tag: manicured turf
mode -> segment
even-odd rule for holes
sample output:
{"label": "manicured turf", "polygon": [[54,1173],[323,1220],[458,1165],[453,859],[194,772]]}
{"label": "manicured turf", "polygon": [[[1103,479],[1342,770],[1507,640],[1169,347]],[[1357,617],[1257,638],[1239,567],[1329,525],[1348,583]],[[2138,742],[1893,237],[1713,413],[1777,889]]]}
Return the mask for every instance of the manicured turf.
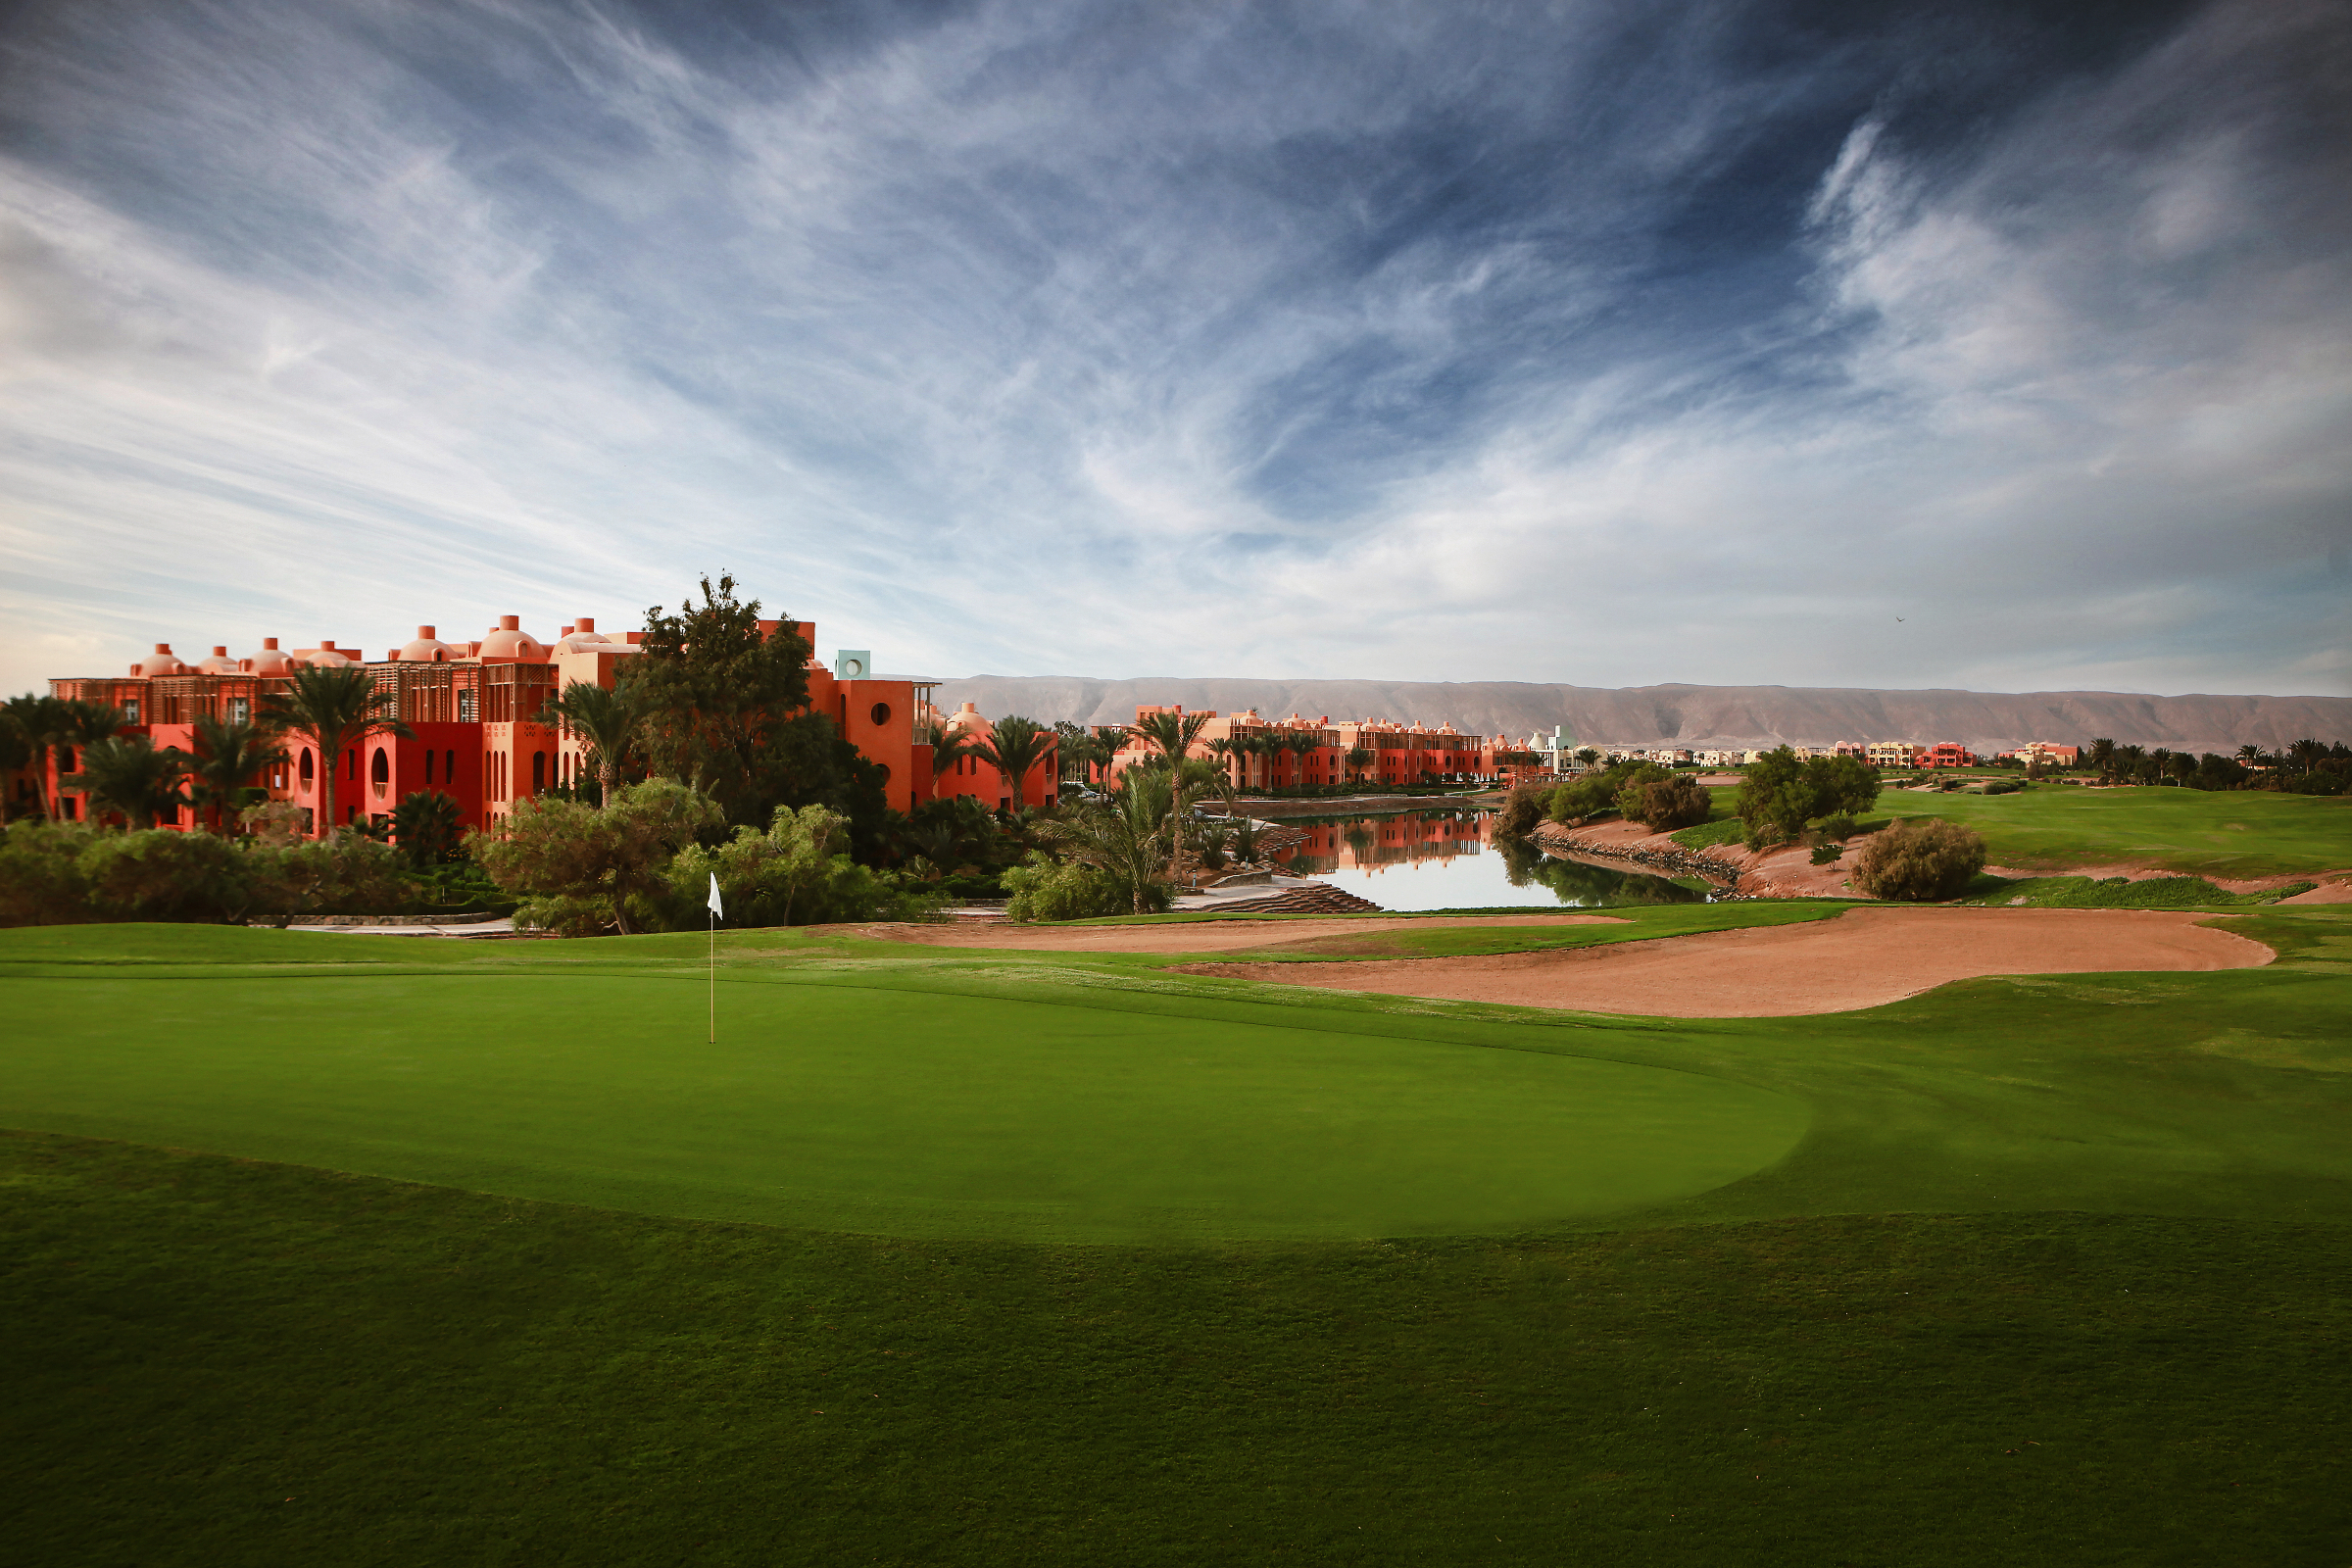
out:
{"label": "manicured turf", "polygon": [[1984,835],[1993,863],[2049,870],[2107,863],[2143,865],[2207,876],[2246,878],[2352,867],[2352,800],[2245,791],[2212,792],[2157,787],[2098,788],[2044,783],[2008,795],[1924,794],[1889,789],[1879,798],[1874,816],[1936,816],[1962,823]]}
{"label": "manicured turf", "polygon": [[637,1210],[910,1235],[990,1235],[1080,1240],[1490,1233],[1653,1204],[1728,1182],[1780,1158],[1803,1134],[1807,1111],[1796,1099],[1700,1074],[1563,1055],[1297,1027],[1286,1021],[1173,1016],[903,988],[903,979],[729,972],[719,1044],[707,1044],[704,989],[692,969],[632,975],[544,973],[519,960],[505,973],[19,979],[9,990],[23,1035],[0,1081],[0,1121]]}
{"label": "manicured turf", "polygon": [[[1168,959],[922,949],[824,932],[740,932],[722,950],[725,1016],[772,1026],[716,1054],[701,1044],[700,937],[482,945],[147,926],[0,933],[0,1120],[48,1131],[0,1139],[0,1540],[38,1563],[1257,1562],[2336,1564],[2352,1535],[2352,911],[2318,906],[2231,918],[2281,956],[2254,971],[1978,980],[1865,1013],[1763,1021],[1621,1019],[1325,993],[1164,973]],[[1473,1101],[1492,1137],[1477,1160],[1551,1181],[1524,1134],[1592,1123],[1558,1085],[1687,1115],[1690,1101],[1640,1097],[1668,1078],[1704,1086],[1752,1134],[1755,1107],[1798,1106],[1802,1137],[1707,1190],[1683,1156],[1671,1192],[1600,1194],[1615,1211],[1510,1208],[1455,1163],[1443,1116]],[[828,1228],[939,1213],[951,1183],[1059,1181],[1050,1225],[1000,1192],[923,1240],[619,1212],[504,1197],[623,1191],[643,1210],[764,1202],[820,1155],[843,1190],[798,1199]],[[309,1138],[349,1164],[442,1161],[482,1194],[244,1160]],[[1520,1234],[1364,1238],[1381,1210],[1436,1186],[1450,1214]],[[1698,917],[1784,919],[1836,906],[1726,906],[1540,933],[1544,941],[1627,940]],[[1198,1197],[1136,1216],[1187,1181],[1225,1216],[1276,1214],[1324,1238],[1207,1243]],[[990,1122],[1030,1114],[1031,1165],[988,1163]],[[214,1150],[192,1154],[52,1136],[116,1119],[124,1136]],[[1330,1139],[1329,1107],[1352,1102],[1365,1140]],[[678,1013],[658,1051],[609,1043]],[[1423,1174],[1381,1188],[1394,1150],[1424,1160]],[[1022,1240],[1126,1231],[1151,1246]],[[1247,1170],[1260,1191],[1213,1190],[1218,1173]]]}
{"label": "manicured turf", "polygon": [[115,1146],[1,1136],[0,1539],[25,1564],[218,1568],[442,1564],[1239,1564],[1822,1565],[2340,1565],[2351,1522],[2345,1228],[2076,1215],[1844,1218],[1583,1237],[1200,1250],[907,1244],[613,1214]]}

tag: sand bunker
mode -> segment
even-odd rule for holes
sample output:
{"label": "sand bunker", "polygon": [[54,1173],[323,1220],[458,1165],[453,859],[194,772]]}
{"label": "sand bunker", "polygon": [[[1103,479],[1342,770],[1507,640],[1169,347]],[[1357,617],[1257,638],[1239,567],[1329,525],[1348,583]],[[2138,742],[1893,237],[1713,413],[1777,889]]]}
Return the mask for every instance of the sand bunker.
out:
{"label": "sand bunker", "polygon": [[1014,950],[1152,955],[1204,953],[1255,949],[1298,951],[1343,951],[1342,945],[1376,944],[1383,933],[1402,929],[1422,931],[1494,926],[1552,926],[1624,922],[1616,916],[1535,914],[1520,916],[1478,916],[1382,919],[1369,918],[1206,921],[1155,926],[1046,927],[989,924],[952,926],[897,925],[857,927],[854,934],[885,940],[947,946]]}
{"label": "sand bunker", "polygon": [[1920,908],[1858,908],[1829,920],[1619,944],[1571,951],[1396,961],[1185,965],[1184,971],[1344,990],[1596,1011],[1683,1017],[1778,1016],[1850,1010],[1885,1004],[1955,980],[1988,975],[2167,970],[2199,971],[2260,966],[2275,957],[2269,947],[2196,922],[2207,916],[2171,911]]}

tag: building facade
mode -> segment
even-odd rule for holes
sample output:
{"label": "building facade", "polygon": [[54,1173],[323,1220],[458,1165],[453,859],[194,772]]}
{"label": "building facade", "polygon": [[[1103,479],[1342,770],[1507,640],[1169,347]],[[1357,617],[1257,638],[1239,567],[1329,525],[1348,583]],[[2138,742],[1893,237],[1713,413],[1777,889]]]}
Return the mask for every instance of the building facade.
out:
{"label": "building facade", "polygon": [[[627,661],[641,655],[641,632],[609,638],[583,615],[545,641],[522,628],[517,615],[505,615],[479,638],[444,641],[431,624],[377,661],[324,639],[315,648],[285,650],[271,637],[251,657],[231,659],[224,646],[191,665],[162,643],[121,676],[64,677],[49,682],[54,696],[112,705],[126,716],[124,730],[193,755],[198,716],[244,723],[302,667],[364,667],[376,690],[394,696],[393,711],[414,735],[373,735],[335,758],[321,758],[310,736],[286,735],[287,760],[255,780],[272,800],[295,805],[311,837],[362,819],[381,824],[409,793],[437,790],[457,800],[465,826],[487,829],[513,809],[514,801],[590,778],[586,742],[540,717],[552,698],[576,681],[610,689]],[[884,768],[887,802],[905,811],[935,796],[929,745],[917,743],[937,680],[873,674],[868,653],[843,650],[831,666],[808,661],[809,709],[827,714],[862,756]],[[813,623],[761,619],[763,636],[790,630],[815,644]],[[75,766],[73,756],[53,758],[47,787]],[[335,823],[324,822],[325,774],[332,769]],[[184,808],[167,827],[195,826]]]}
{"label": "building facade", "polygon": [[[1448,723],[1436,727],[1374,718],[1335,721],[1329,717],[1270,719],[1251,710],[1224,715],[1211,710],[1189,755],[1221,759],[1237,789],[1349,785],[1391,788],[1433,781],[1491,781],[1502,776],[1498,751],[1510,751],[1488,737],[1459,733]],[[1127,768],[1158,757],[1156,749],[1131,734],[1114,754],[1109,770],[1113,780]],[[1137,723],[1157,712],[1184,713],[1182,707],[1142,706],[1137,709]],[[1270,741],[1278,744],[1269,752],[1226,748],[1217,743],[1246,742],[1252,747]]]}

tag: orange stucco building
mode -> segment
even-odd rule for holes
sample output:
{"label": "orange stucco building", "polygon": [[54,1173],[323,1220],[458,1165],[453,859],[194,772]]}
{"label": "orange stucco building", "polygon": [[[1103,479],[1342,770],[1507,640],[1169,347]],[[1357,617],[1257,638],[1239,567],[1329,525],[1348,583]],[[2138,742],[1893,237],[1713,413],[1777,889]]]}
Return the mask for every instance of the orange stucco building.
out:
{"label": "orange stucco building", "polygon": [[[992,809],[1006,809],[1016,805],[1008,782],[994,766],[978,758],[965,754],[937,775],[933,787],[937,798],[971,797]],[[1018,806],[1039,807],[1053,804],[1057,797],[1059,774],[1059,747],[1052,745],[1022,778]],[[940,725],[948,734],[973,745],[993,743],[993,725],[968,702]],[[918,733],[931,733],[935,727],[932,710],[927,708],[918,720]],[[924,748],[926,766],[932,749]]]}
{"label": "orange stucco building", "polygon": [[[121,676],[63,677],[50,681],[54,695],[110,704],[125,712],[126,731],[194,754],[194,720],[206,713],[231,722],[252,720],[263,698],[303,665],[364,666],[378,689],[396,695],[396,712],[415,737],[372,736],[338,759],[321,759],[306,735],[287,736],[288,761],[255,782],[305,810],[309,832],[323,833],[321,771],[335,767],[336,814],[345,821],[387,818],[406,794],[438,790],[458,800],[466,826],[488,827],[518,799],[581,779],[588,771],[582,740],[537,719],[549,700],[573,681],[611,687],[627,660],[638,656],[641,633],[609,638],[584,615],[545,641],[522,629],[517,615],[505,615],[479,638],[444,641],[430,624],[377,661],[324,639],[317,647],[282,651],[274,637],[249,658],[230,658],[224,646],[191,665],[162,643]],[[810,708],[831,717],[863,756],[885,768],[888,804],[904,811],[934,796],[929,745],[916,744],[937,680],[873,674],[866,652],[841,651],[832,666],[809,661]],[[788,627],[814,644],[813,624],[761,620],[763,634]],[[51,776],[72,769],[72,758],[59,758]],[[185,811],[171,826],[192,826]]]}
{"label": "orange stucco building", "polygon": [[[1226,763],[1237,788],[1361,783],[1368,787],[1392,787],[1440,780],[1493,780],[1501,773],[1497,751],[1509,751],[1494,738],[1456,732],[1448,722],[1437,727],[1374,718],[1335,721],[1329,717],[1269,719],[1250,710],[1224,715],[1211,710],[1189,756],[1216,757],[1215,742],[1271,737],[1299,743],[1298,748],[1270,756],[1231,755]],[[1157,755],[1155,749],[1132,735],[1118,750],[1109,767],[1113,776]],[[1137,709],[1137,722],[1160,712],[1182,713],[1184,709],[1147,706]],[[1359,750],[1366,756],[1353,765],[1348,758]]]}

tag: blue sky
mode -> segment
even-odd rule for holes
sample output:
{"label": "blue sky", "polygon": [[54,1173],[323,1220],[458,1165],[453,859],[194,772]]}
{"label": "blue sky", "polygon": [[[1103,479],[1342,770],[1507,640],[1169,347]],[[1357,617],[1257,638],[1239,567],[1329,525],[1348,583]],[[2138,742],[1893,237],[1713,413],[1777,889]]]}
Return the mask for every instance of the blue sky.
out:
{"label": "blue sky", "polygon": [[892,670],[1328,677],[2352,693],[2352,7],[2284,0],[2210,5],[1270,4],[757,5],[32,0],[0,25],[0,688],[122,665],[152,643],[392,646],[421,620],[462,636],[513,612],[545,635],[579,612],[623,627],[716,570]]}

